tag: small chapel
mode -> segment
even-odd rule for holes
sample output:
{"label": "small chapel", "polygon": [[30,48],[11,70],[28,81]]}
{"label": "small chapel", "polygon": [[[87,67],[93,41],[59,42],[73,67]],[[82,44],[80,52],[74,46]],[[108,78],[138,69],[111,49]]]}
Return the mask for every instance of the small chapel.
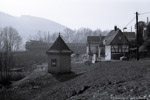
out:
{"label": "small chapel", "polygon": [[73,52],[67,45],[61,37],[59,32],[59,35],[55,42],[53,44],[48,50],[46,53],[47,53],[48,57],[48,72],[51,73],[57,74],[60,73],[69,73],[71,70],[71,55]]}

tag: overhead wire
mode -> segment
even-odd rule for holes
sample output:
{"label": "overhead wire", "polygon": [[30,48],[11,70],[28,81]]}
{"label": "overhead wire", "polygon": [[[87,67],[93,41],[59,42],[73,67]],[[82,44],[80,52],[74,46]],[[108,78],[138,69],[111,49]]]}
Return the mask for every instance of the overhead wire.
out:
{"label": "overhead wire", "polygon": [[140,14],[138,15],[149,14],[150,12],[146,12],[142,13],[138,13]]}
{"label": "overhead wire", "polygon": [[[126,27],[137,17],[133,17],[125,27]],[[150,12],[145,12],[143,13],[139,13],[139,15],[150,14]]]}
{"label": "overhead wire", "polygon": [[137,17],[133,17],[125,27],[126,27]]}

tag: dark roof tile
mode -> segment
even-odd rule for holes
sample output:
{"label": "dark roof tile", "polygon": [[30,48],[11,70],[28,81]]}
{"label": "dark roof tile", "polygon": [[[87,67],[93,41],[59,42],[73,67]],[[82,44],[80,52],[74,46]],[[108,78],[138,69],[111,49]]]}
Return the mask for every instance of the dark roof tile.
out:
{"label": "dark roof tile", "polygon": [[72,49],[71,51],[70,49],[66,44],[62,38],[60,36],[59,34],[59,36],[54,43],[47,52],[48,53],[72,53]]}
{"label": "dark roof tile", "polygon": [[[89,42],[98,43],[101,41],[103,41],[103,40],[105,37],[106,36],[100,36],[102,37],[98,36],[88,36],[87,39],[88,44]],[[101,40],[101,39],[102,39],[102,40]]]}
{"label": "dark roof tile", "polygon": [[130,40],[135,40],[136,37],[135,32],[123,32],[123,33],[127,38],[130,42]]}
{"label": "dark roof tile", "polygon": [[108,34],[104,40],[104,44],[106,45],[110,45],[117,35],[118,34],[123,34],[127,40],[129,43],[129,40],[132,38],[130,37],[134,37],[134,34],[131,35],[130,32],[126,33],[130,35],[125,35],[125,33],[124,33],[119,29],[115,30],[117,31],[113,30]]}
{"label": "dark roof tile", "polygon": [[110,45],[111,43],[114,39],[117,34],[120,30],[114,31],[116,30],[112,30],[106,37],[104,40],[105,44],[106,45]]}

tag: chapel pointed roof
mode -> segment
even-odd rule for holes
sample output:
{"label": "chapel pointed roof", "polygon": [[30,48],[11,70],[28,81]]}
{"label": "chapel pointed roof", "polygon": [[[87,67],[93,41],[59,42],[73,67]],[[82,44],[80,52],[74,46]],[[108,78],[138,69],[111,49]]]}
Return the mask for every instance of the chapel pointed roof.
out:
{"label": "chapel pointed roof", "polygon": [[63,53],[64,54],[65,53],[70,54],[74,52],[67,46],[67,45],[61,37],[59,33],[59,35],[58,38],[56,40],[50,48],[48,49],[47,54],[56,53]]}

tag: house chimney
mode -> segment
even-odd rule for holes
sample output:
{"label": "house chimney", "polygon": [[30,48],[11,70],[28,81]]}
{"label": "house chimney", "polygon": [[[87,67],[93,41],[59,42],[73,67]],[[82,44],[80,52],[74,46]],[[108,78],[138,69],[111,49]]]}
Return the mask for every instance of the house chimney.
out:
{"label": "house chimney", "polygon": [[149,18],[147,16],[147,26],[149,22]]}
{"label": "house chimney", "polygon": [[117,26],[114,26],[114,30],[117,31],[118,27],[117,29]]}

